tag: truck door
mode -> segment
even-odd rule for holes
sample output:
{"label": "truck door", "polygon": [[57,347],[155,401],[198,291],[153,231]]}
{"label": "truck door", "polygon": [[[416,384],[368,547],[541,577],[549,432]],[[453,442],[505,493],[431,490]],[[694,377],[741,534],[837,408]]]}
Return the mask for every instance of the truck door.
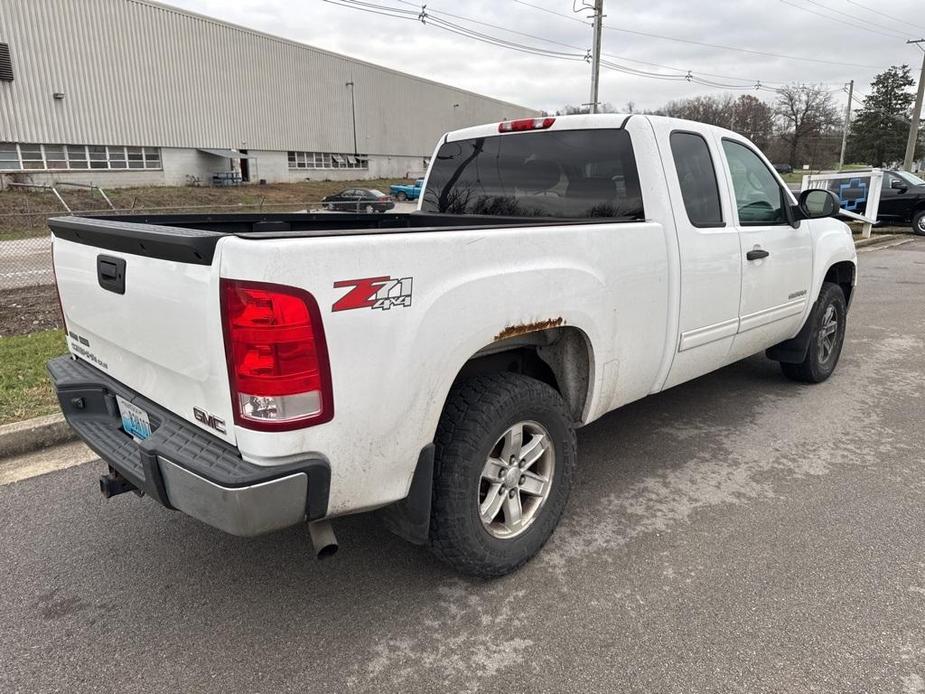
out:
{"label": "truck door", "polygon": [[901,222],[911,220],[913,206],[920,198],[910,191],[910,184],[892,172],[884,172],[883,181],[878,211],[878,219],[885,221]]}
{"label": "truck door", "polygon": [[740,237],[742,282],[738,332],[733,347],[733,357],[738,358],[748,356],[795,335],[799,331],[806,306],[813,298],[809,296],[812,280],[812,246],[809,224],[805,222],[796,230],[789,224],[787,206],[793,204],[791,195],[780,182],[768,163],[746,142],[728,138],[720,138],[728,186],[735,204],[734,218]]}
{"label": "truck door", "polygon": [[667,388],[708,372],[725,363],[737,331],[741,281],[741,252],[738,232],[730,219],[731,211],[727,197],[721,194],[718,163],[723,154],[707,128],[701,129],[695,124],[653,118],[652,124],[661,148],[678,239],[680,270],[680,296],[677,351],[663,387]]}

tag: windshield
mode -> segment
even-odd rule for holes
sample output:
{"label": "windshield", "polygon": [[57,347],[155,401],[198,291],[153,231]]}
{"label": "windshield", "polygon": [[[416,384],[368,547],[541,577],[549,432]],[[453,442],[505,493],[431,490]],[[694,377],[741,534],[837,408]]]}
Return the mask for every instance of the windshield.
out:
{"label": "windshield", "polygon": [[904,180],[911,185],[925,185],[925,180],[911,173],[903,171],[896,171],[895,174]]}
{"label": "windshield", "polygon": [[423,198],[422,211],[461,214],[566,218],[599,218],[645,219],[637,169],[629,134],[623,130],[592,129],[536,132],[494,136],[446,143],[441,146],[432,165]]}

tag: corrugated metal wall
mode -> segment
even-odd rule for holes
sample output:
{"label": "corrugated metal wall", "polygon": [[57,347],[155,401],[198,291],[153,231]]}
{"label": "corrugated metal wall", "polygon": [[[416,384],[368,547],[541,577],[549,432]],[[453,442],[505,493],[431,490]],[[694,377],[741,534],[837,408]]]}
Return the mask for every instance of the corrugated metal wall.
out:
{"label": "corrugated metal wall", "polygon": [[[429,155],[439,135],[447,130],[536,112],[230,25],[141,0],[0,0],[0,42],[10,43],[15,81],[0,83],[0,141],[87,144],[117,144],[174,147],[228,147],[269,150],[354,151],[349,81],[355,82],[358,150],[366,154]],[[64,100],[53,100],[53,92],[64,92]]]}

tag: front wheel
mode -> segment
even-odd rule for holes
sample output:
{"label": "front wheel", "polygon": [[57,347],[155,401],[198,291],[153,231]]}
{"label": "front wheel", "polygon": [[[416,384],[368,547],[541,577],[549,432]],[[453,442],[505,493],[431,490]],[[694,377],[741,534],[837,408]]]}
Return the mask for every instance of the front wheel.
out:
{"label": "front wheel", "polygon": [[912,223],[913,234],[925,236],[925,209],[915,214]]}
{"label": "front wheel", "polygon": [[515,570],[535,555],[550,537],[563,512],[571,486],[576,457],[575,432],[561,395],[543,382],[517,374],[501,373],[469,379],[452,389],[437,431],[433,497],[430,527],[431,551],[462,573],[485,578],[500,576]]}
{"label": "front wheel", "polygon": [[399,191],[396,196],[397,200],[401,201],[405,201],[408,197],[406,193],[402,191]]}
{"label": "front wheel", "polygon": [[819,297],[810,318],[813,322],[810,342],[805,359],[800,363],[781,363],[782,372],[792,380],[810,383],[819,383],[826,380],[833,372],[838,362],[845,338],[847,307],[843,291],[838,284],[827,282],[822,285]]}

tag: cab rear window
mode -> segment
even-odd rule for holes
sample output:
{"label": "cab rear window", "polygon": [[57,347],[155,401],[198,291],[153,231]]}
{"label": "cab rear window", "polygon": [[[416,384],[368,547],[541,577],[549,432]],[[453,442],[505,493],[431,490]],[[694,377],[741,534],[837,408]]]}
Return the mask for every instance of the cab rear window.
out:
{"label": "cab rear window", "polygon": [[444,143],[433,161],[422,203],[422,211],[434,213],[561,218],[613,218],[623,220],[641,220],[645,218],[637,168],[629,133],[620,129],[590,129],[534,132],[494,136]]}

